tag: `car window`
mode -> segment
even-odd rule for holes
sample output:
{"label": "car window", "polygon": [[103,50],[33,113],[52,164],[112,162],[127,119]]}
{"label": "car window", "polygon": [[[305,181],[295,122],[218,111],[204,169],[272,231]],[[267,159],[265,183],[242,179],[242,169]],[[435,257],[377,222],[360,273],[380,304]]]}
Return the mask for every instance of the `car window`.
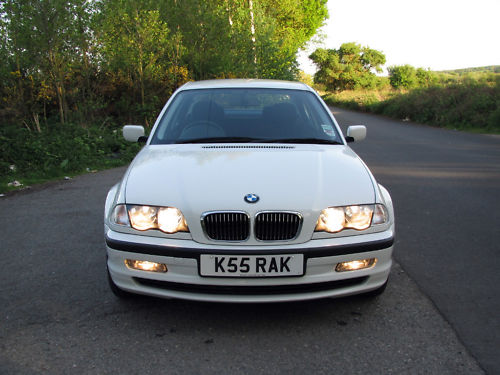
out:
{"label": "car window", "polygon": [[152,139],[151,144],[180,143],[188,143],[192,140],[212,139],[219,142],[250,141],[273,141],[297,139],[310,140],[312,144],[315,139],[334,142],[340,142],[341,140],[330,117],[316,96],[310,92],[299,90],[265,89],[211,89],[189,90],[183,91],[176,95],[163,115]]}

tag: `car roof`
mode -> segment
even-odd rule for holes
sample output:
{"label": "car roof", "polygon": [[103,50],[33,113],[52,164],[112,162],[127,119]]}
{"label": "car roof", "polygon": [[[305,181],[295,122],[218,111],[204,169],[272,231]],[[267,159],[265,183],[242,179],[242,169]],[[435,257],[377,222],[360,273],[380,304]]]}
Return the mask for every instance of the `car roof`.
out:
{"label": "car roof", "polygon": [[209,89],[222,88],[261,88],[284,89],[301,90],[308,91],[312,91],[314,90],[307,85],[300,82],[276,80],[252,79],[217,79],[213,80],[209,80],[189,82],[180,87],[179,90]]}

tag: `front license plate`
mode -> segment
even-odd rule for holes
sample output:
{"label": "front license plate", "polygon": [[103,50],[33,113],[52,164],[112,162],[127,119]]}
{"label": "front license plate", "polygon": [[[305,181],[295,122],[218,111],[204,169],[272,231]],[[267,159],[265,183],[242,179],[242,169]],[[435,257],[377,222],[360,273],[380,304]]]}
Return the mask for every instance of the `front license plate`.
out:
{"label": "front license plate", "polygon": [[201,255],[200,260],[200,276],[225,277],[268,277],[291,276],[302,276],[304,273],[304,258],[303,254],[281,254],[277,255]]}

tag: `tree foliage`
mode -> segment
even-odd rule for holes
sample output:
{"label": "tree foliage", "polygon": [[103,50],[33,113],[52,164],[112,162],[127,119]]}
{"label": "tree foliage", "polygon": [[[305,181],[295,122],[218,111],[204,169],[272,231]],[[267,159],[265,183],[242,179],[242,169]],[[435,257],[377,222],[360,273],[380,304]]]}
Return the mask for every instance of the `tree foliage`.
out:
{"label": "tree foliage", "polygon": [[376,76],[373,72],[381,72],[381,67],[386,61],[385,56],[382,52],[354,43],[344,43],[337,49],[324,49],[320,48],[314,51],[309,57],[317,66],[318,70],[314,77],[314,82],[324,84],[329,91],[338,91],[350,89],[367,88],[373,88],[376,84]]}
{"label": "tree foliage", "polygon": [[397,89],[409,89],[419,87],[430,87],[438,83],[438,76],[434,72],[420,68],[416,68],[407,64],[406,65],[394,66],[388,67],[390,85]]}
{"label": "tree foliage", "polygon": [[108,95],[114,99],[113,104],[118,112],[125,112],[129,109],[135,109],[135,113],[141,117],[140,121],[148,124],[152,121],[155,114],[155,109],[164,102],[177,86],[185,82],[188,78],[188,72],[186,67],[182,65],[181,60],[184,49],[182,42],[182,35],[178,32],[172,33],[166,22],[162,21],[158,10],[141,9],[134,3],[127,4],[122,1],[110,1],[104,4],[99,22],[100,27],[98,37],[100,44],[101,70],[113,80]]}
{"label": "tree foliage", "polygon": [[165,0],[160,2],[151,0],[0,0],[0,9],[0,124],[13,123],[30,130],[42,131],[51,118],[57,117],[59,123],[78,123],[84,127],[96,122],[129,121],[150,124],[163,104],[177,87],[188,80],[237,77],[295,79],[298,75],[296,54],[323,23],[327,16],[326,0]]}
{"label": "tree foliage", "polygon": [[395,88],[404,88],[408,89],[416,86],[418,81],[417,82],[416,70],[413,66],[409,65],[402,65],[400,66],[392,66],[388,68],[390,83]]}
{"label": "tree foliage", "polygon": [[84,64],[87,57],[89,32],[90,6],[85,0],[3,0],[0,9],[3,21],[3,39],[5,43],[3,70],[7,70],[10,76],[4,84],[10,111],[21,117],[30,117],[36,120],[40,110],[52,101],[56,101],[60,122],[64,124],[71,104],[68,91],[72,90],[67,84],[69,66],[73,71]]}

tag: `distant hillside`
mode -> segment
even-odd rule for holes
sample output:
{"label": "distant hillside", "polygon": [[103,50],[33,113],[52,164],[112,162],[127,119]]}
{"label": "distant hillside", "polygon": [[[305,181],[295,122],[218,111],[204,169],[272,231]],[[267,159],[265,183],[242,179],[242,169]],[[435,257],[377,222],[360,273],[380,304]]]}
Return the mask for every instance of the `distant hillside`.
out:
{"label": "distant hillside", "polygon": [[486,73],[491,72],[496,73],[500,73],[500,65],[496,65],[492,66],[478,67],[450,70],[441,71],[439,72],[446,73],[463,74],[473,72],[484,72]]}

